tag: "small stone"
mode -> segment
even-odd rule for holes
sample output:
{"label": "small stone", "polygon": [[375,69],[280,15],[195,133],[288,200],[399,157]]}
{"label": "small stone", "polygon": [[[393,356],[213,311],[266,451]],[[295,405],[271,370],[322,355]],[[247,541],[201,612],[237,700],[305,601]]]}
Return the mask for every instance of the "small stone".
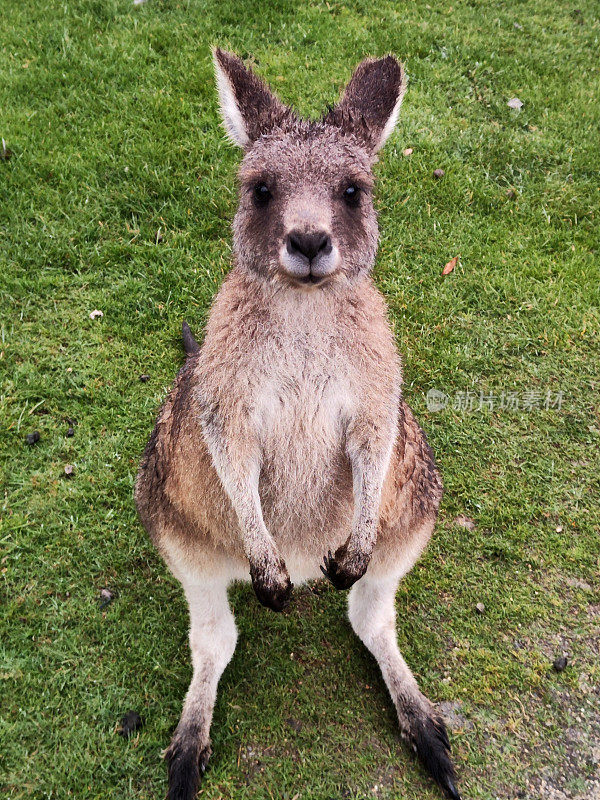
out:
{"label": "small stone", "polygon": [[66,434],[67,437],[73,437],[74,435],[74,429],[73,427],[69,427]]}
{"label": "small stone", "polygon": [[514,22],[513,25],[515,29],[519,30],[523,30],[523,26],[519,23],[518,22]]}
{"label": "small stone", "polygon": [[557,525],[555,529],[557,533],[562,533],[563,529],[563,526],[561,525]]}
{"label": "small stone", "polygon": [[406,157],[410,156],[413,152],[413,148],[407,148],[403,150],[403,156]]}
{"label": "small stone", "polygon": [[0,149],[0,160],[7,161],[11,158],[13,154],[12,150],[6,147],[5,139],[2,139],[2,146]]}
{"label": "small stone", "polygon": [[127,738],[143,726],[143,720],[137,711],[128,711],[122,718],[118,732],[123,737]]}
{"label": "small stone", "polygon": [[508,107],[512,109],[519,110],[523,107],[523,102],[518,98],[517,97],[510,99],[507,103]]}
{"label": "small stone", "polygon": [[478,603],[477,603],[475,607],[478,614],[482,615],[485,611],[485,607],[484,603],[480,602]]}
{"label": "small stone", "polygon": [[558,673],[564,671],[568,664],[568,660],[566,656],[562,656],[558,657],[554,660],[553,665],[554,670]]}
{"label": "small stone", "polygon": [[100,593],[99,603],[101,610],[107,606],[112,602],[114,598],[114,594],[107,588],[101,588]]}
{"label": "small stone", "polygon": [[30,446],[32,446],[37,443],[40,439],[40,433],[36,430],[31,433],[27,434],[25,438],[26,443]]}
{"label": "small stone", "polygon": [[454,523],[461,527],[462,527],[470,531],[474,530],[476,526],[474,520],[464,515],[460,515],[455,518]]}
{"label": "small stone", "polygon": [[67,464],[64,468],[64,473],[67,478],[73,477],[72,476],[74,472],[74,468],[73,465],[69,464]]}
{"label": "small stone", "polygon": [[149,381],[150,377],[148,374],[141,374],[139,377],[140,382],[145,383]]}
{"label": "small stone", "polygon": [[94,310],[90,312],[89,316],[91,320],[94,320],[98,318],[102,318],[104,316],[103,311],[102,311],[98,309],[94,309]]}
{"label": "small stone", "polygon": [[439,168],[435,170],[434,170],[433,174],[434,178],[439,179],[443,178],[445,174],[444,170],[440,168]]}

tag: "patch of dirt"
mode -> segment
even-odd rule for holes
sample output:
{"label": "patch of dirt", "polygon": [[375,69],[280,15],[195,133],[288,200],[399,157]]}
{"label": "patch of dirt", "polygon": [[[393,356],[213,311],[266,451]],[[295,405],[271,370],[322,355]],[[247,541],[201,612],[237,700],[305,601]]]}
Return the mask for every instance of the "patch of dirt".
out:
{"label": "patch of dirt", "polygon": [[297,748],[291,747],[270,746],[266,747],[256,744],[246,745],[241,747],[238,753],[238,763],[243,780],[247,785],[251,785],[255,777],[260,774],[264,773],[269,761],[276,760],[281,760],[286,757],[291,757],[294,762],[300,761],[300,754]]}
{"label": "patch of dirt", "polygon": [[593,592],[593,587],[587,582],[578,578],[568,577],[564,578],[566,584],[570,587],[580,589],[587,592]]}
{"label": "patch of dirt", "polygon": [[[491,714],[492,709],[478,709],[472,716],[486,759],[485,775],[493,789],[493,796],[505,800],[600,800],[600,683],[598,679],[600,659],[600,618],[591,605],[579,617],[580,624],[565,626],[551,633],[545,632],[536,637],[525,637],[515,645],[522,651],[542,653],[548,664],[547,683],[540,691],[515,696],[514,712],[509,719]],[[514,776],[510,784],[498,785],[497,766],[492,757],[494,752],[506,758],[508,764],[514,766]],[[552,668],[553,659],[562,654],[568,655],[568,665],[559,675]],[[460,708],[451,703],[441,709],[447,717],[451,728],[454,713],[461,717]]]}
{"label": "patch of dirt", "polygon": [[[554,722],[562,727],[555,742],[547,741],[542,750],[542,755],[547,755],[550,764],[542,769],[540,775],[532,779],[532,798],[548,800],[600,800],[600,686],[589,682],[585,673],[579,675],[577,688],[573,689],[555,686],[551,691]],[[598,640],[595,655],[598,656]]]}
{"label": "patch of dirt", "polygon": [[457,731],[472,730],[474,726],[473,722],[463,715],[464,707],[460,701],[444,701],[437,704],[437,709],[442,715],[448,727],[451,731]]}

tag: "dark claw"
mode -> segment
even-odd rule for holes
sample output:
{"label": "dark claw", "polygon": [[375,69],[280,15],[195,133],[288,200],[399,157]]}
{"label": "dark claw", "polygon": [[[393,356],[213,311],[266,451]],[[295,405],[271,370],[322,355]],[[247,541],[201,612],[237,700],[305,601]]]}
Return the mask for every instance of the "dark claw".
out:
{"label": "dark claw", "polygon": [[333,557],[330,549],[327,556],[323,560],[324,565],[319,567],[323,574],[332,584],[337,589],[342,590],[349,589],[363,575],[366,570],[366,565],[359,575],[350,572],[339,564],[345,552],[344,545],[335,552],[337,553]]}
{"label": "dark claw", "polygon": [[324,576],[333,583],[329,573],[330,565],[333,560],[331,550],[328,550],[328,555],[323,558],[323,565],[320,566],[320,569]]}
{"label": "dark claw", "polygon": [[442,787],[447,795],[451,800],[461,800],[460,795],[451,779],[446,777],[446,784]]}
{"label": "dark claw", "polygon": [[202,750],[199,757],[199,766],[202,773],[205,773],[210,757],[212,753],[212,749],[209,745]]}

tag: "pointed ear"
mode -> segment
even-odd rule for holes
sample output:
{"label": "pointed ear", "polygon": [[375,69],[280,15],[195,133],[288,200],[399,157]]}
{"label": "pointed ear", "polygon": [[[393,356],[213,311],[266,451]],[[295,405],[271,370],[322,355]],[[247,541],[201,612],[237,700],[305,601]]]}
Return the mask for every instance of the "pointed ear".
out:
{"label": "pointed ear", "polygon": [[377,152],[383,145],[395,127],[407,83],[406,76],[402,66],[394,56],[389,55],[381,59],[365,59],[356,69],[346,88],[340,103],[327,114],[324,120],[358,137],[372,152]]}
{"label": "pointed ear", "polygon": [[225,128],[231,141],[247,150],[256,139],[278,126],[291,112],[252,71],[246,68],[241,60],[236,55],[215,47],[213,54],[220,104]]}

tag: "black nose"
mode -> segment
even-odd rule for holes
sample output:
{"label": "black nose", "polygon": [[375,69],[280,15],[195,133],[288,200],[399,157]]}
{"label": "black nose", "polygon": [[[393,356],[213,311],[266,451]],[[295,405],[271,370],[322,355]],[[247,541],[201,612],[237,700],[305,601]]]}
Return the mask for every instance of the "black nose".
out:
{"label": "black nose", "polygon": [[330,235],[322,231],[311,233],[304,233],[297,231],[292,231],[287,238],[287,249],[290,254],[300,254],[306,257],[310,262],[320,253],[327,254],[331,251],[332,247]]}

